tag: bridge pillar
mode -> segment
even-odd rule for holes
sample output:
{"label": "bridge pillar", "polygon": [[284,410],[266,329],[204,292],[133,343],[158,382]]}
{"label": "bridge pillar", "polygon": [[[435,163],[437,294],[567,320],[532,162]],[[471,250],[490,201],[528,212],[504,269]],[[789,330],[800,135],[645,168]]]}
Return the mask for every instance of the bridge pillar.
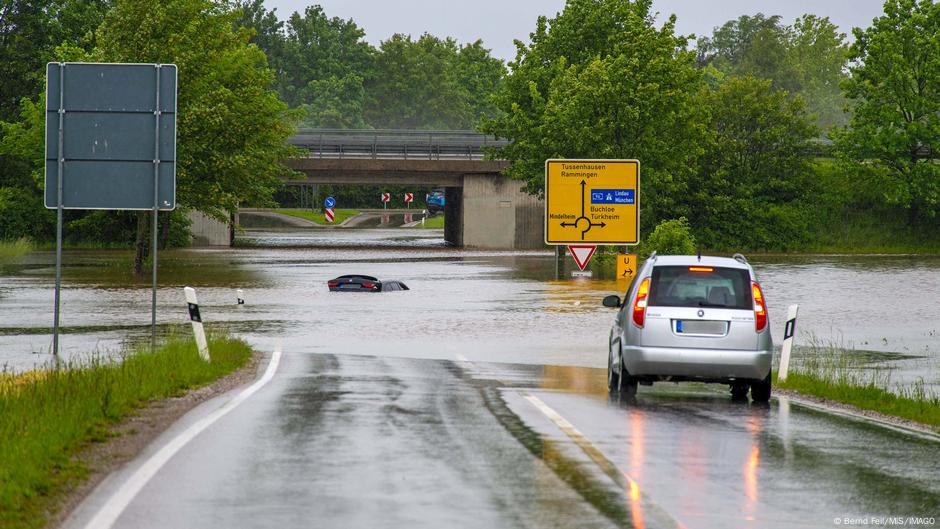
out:
{"label": "bridge pillar", "polygon": [[530,195],[524,191],[522,182],[511,180],[499,174],[465,174],[464,179],[463,195],[462,236],[462,246],[491,249],[539,249],[544,247],[543,202],[535,196]]}
{"label": "bridge pillar", "polygon": [[462,247],[464,243],[463,238],[464,227],[463,224],[463,189],[460,187],[445,187],[445,206],[444,211],[445,221],[444,240],[453,246]]}

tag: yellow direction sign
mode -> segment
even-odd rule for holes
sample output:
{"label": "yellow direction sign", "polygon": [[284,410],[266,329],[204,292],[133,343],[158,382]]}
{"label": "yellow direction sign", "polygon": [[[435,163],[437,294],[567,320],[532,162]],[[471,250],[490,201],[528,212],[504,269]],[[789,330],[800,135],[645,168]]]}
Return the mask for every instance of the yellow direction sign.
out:
{"label": "yellow direction sign", "polygon": [[547,160],[545,167],[545,243],[551,245],[586,244],[605,244],[631,245],[639,243],[639,160]]}
{"label": "yellow direction sign", "polygon": [[631,281],[637,271],[636,266],[636,256],[632,254],[618,254],[617,263],[617,279],[620,280]]}

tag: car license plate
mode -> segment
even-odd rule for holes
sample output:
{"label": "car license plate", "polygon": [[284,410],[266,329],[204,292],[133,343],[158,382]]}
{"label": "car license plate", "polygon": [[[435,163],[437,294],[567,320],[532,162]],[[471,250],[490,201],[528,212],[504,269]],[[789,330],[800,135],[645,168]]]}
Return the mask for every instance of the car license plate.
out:
{"label": "car license plate", "polygon": [[715,335],[725,335],[727,331],[728,322],[724,321],[706,320],[676,320],[676,332],[680,334]]}

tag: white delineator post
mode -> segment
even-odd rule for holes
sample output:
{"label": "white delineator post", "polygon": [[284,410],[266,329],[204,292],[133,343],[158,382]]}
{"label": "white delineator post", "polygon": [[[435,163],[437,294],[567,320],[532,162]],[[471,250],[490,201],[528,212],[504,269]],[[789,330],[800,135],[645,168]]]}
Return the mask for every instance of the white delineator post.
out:
{"label": "white delineator post", "polygon": [[199,353],[203,360],[210,362],[210,357],[207,341],[198,305],[195,289],[191,287],[185,287],[184,290],[196,343]]}
{"label": "white delineator post", "polygon": [[798,305],[795,304],[788,307],[788,314],[784,334],[784,341],[782,346],[781,357],[778,372],[778,381],[785,381],[787,377],[793,339],[795,334],[795,328],[798,311]]}

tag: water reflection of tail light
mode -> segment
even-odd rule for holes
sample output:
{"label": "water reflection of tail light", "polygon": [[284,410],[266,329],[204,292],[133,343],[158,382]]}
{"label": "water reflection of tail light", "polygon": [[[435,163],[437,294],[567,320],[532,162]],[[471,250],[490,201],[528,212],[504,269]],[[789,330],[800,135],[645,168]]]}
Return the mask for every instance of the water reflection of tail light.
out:
{"label": "water reflection of tail light", "polygon": [[757,475],[760,459],[760,450],[757,445],[753,445],[751,449],[745,469],[745,480],[746,494],[748,499],[751,504],[750,506],[753,511],[753,505],[758,499],[758,480]]}
{"label": "water reflection of tail light", "polygon": [[640,284],[637,291],[637,295],[633,307],[633,313],[632,317],[635,324],[641,328],[644,326],[645,318],[645,313],[647,305],[647,299],[649,291],[649,278],[645,278]]}
{"label": "water reflection of tail light", "polygon": [[757,282],[752,282],[752,289],[754,305],[756,331],[760,332],[767,326],[767,313],[761,288]]}

